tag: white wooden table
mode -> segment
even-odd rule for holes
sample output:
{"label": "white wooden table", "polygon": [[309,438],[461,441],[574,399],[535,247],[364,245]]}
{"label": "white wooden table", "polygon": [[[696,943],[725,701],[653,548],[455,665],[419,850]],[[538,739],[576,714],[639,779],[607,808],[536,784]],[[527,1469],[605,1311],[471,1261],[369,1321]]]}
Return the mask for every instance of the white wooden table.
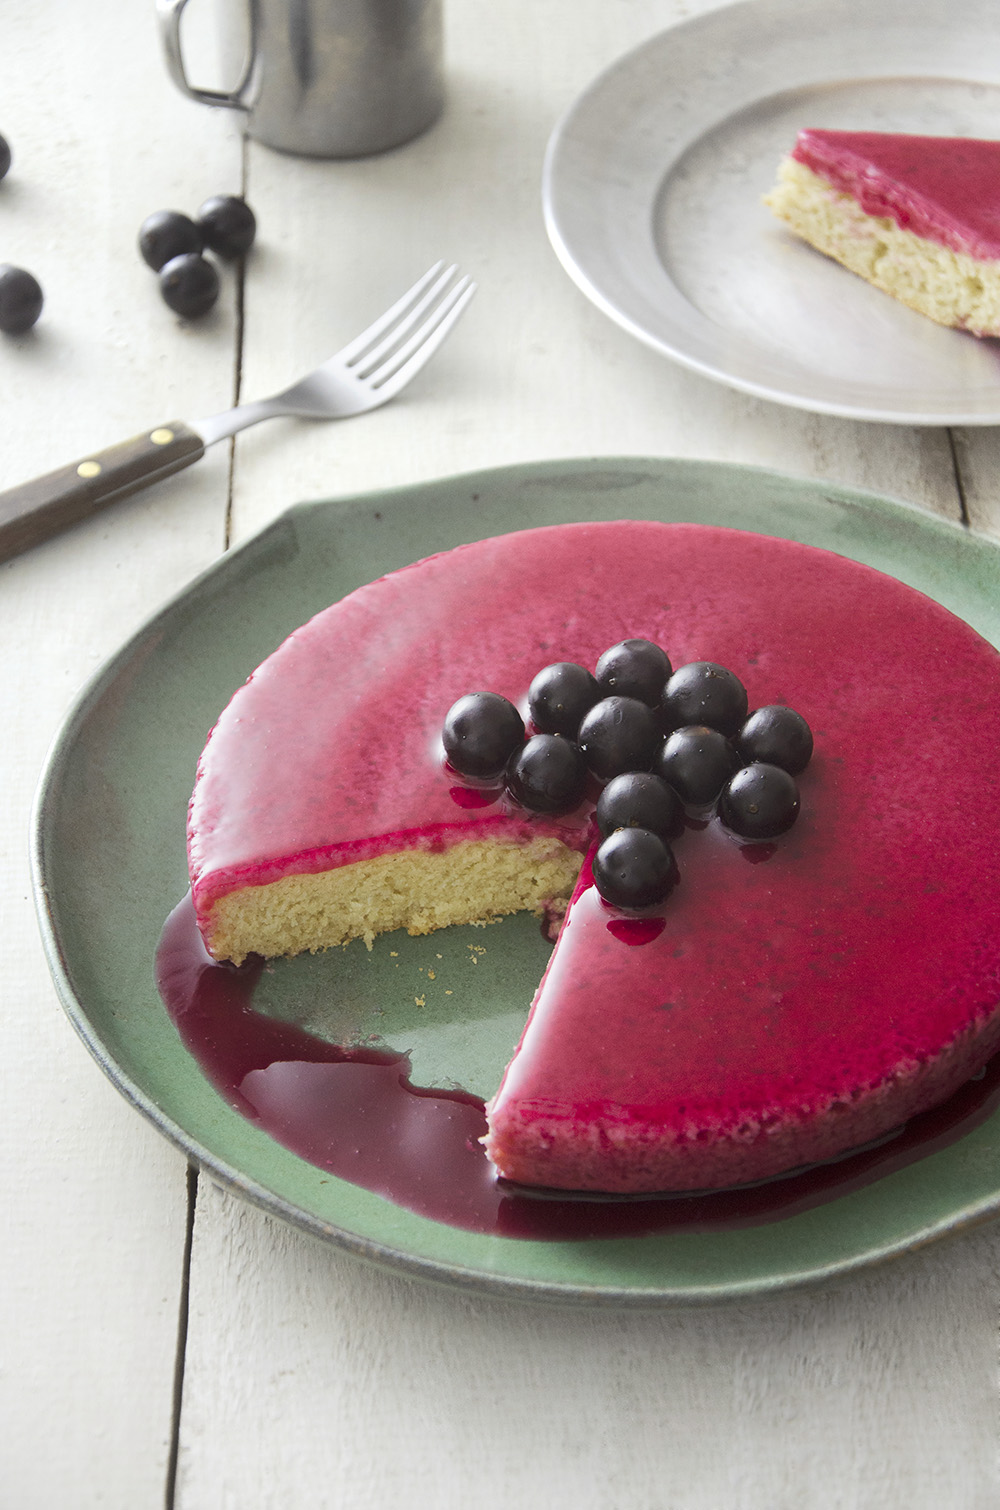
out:
{"label": "white wooden table", "polygon": [[[319,163],[282,157],[241,139],[239,118],[184,101],[162,69],[151,0],[41,0],[6,9],[0,53],[0,126],[16,156],[0,194],[0,258],[32,268],[46,289],[46,309],[33,337],[0,341],[1,485],[9,485],[166,419],[198,416],[274,390],[327,355],[438,255],[457,259],[482,286],[458,332],[404,400],[345,426],[261,426],[170,481],[0,569],[2,983],[0,1139],[5,1204],[0,1265],[0,1504],[21,1510],[175,1505],[183,1510],[309,1506],[460,1510],[498,1496],[524,1510],[564,1503],[580,1510],[971,1510],[998,1504],[1000,1227],[989,1226],[831,1288],[752,1305],[654,1314],[579,1313],[469,1298],[375,1271],[190,1177],[182,1157],[125,1104],[91,1061],[59,1008],[37,938],[27,864],[29,809],[46,750],[66,711],[96,667],[156,608],[223,552],[294,502],[538,457],[620,454],[714,457],[866,486],[1000,531],[997,434],[873,427],[760,403],[698,378],[640,346],[585,302],[557,264],[542,227],[538,181],[551,126],[593,75],[628,47],[699,8],[699,0],[447,0],[449,102],[440,125],[404,150],[365,162]],[[134,247],[138,223],[156,207],[189,210],[218,191],[245,192],[260,220],[241,313],[231,272],[214,316],[188,325],[168,313]]]}

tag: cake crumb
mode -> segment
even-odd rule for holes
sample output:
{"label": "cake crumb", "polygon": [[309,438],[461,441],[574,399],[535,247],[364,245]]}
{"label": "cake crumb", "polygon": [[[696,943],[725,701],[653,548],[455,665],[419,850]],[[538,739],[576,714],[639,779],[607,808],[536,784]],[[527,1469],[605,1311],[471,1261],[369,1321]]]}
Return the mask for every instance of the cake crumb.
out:
{"label": "cake crumb", "polygon": [[420,1007],[424,1007],[426,1004],[426,997],[422,995],[414,998],[416,1006]]}

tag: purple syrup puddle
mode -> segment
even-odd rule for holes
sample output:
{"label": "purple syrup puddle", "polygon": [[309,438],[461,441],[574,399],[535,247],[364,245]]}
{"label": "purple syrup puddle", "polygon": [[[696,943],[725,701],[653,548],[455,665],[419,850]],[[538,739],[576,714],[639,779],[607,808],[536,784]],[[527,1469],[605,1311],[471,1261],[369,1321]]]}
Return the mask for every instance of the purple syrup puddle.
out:
{"label": "purple syrup puddle", "polygon": [[498,1178],[479,1141],[487,1130],[483,1101],[468,1093],[412,1085],[408,1056],[368,1047],[339,1047],[254,1009],[252,999],[264,962],[253,958],[240,967],[214,962],[204,950],[189,896],[169,915],[156,956],[156,984],[184,1044],[227,1103],[290,1150],[319,1168],[432,1220],[487,1235],[546,1241],[639,1237],[656,1233],[730,1230],[785,1219],[860,1188],[954,1142],[985,1120],[1000,1104],[1000,1054],[944,1104],[918,1116],[877,1145],[752,1186],[719,1191],[627,1197],[607,1197],[525,1189]]}

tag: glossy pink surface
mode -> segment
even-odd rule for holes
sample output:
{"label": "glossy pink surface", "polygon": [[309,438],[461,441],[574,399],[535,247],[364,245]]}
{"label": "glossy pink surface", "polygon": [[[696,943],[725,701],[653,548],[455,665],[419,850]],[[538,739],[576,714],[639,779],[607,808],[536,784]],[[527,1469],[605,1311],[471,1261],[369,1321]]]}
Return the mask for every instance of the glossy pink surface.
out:
{"label": "glossy pink surface", "polygon": [[892,218],[901,227],[940,244],[980,259],[1000,259],[1000,141],[806,129],[800,132],[792,155],[842,192],[852,195],[868,215]]}
{"label": "glossy pink surface", "polygon": [[725,1230],[783,1219],[860,1187],[956,1140],[995,1110],[1000,1099],[1000,1056],[995,1056],[983,1074],[940,1107],[912,1121],[901,1133],[850,1157],[747,1188],[696,1195],[610,1200],[527,1191],[498,1179],[480,1143],[487,1126],[482,1102],[465,1093],[412,1085],[408,1058],[392,1051],[338,1047],[254,1008],[254,989],[263,961],[249,961],[238,969],[214,962],[204,951],[189,898],[167,920],[157,953],[156,972],[161,995],[184,1043],[227,1102],[285,1146],[321,1168],[433,1220],[506,1238],[564,1241],[635,1237],[657,1232]]}
{"label": "glossy pink surface", "polygon": [[[193,807],[192,872],[199,906],[231,885],[395,846],[531,826],[498,808],[458,808],[436,751],[444,711],[466,690],[491,689],[521,701],[533,674],[549,661],[572,658],[592,667],[603,649],[629,635],[656,639],[676,664],[703,658],[725,663],[746,681],[752,706],[788,702],[811,722],[817,752],[800,781],[803,808],[796,828],[765,851],[746,851],[715,823],[687,831],[675,846],[681,879],[664,910],[665,929],[642,945],[622,936],[592,887],[580,891],[554,954],[520,1049],[493,1110],[494,1150],[520,1142],[520,1166],[498,1158],[503,1172],[527,1182],[578,1187],[595,1128],[620,1128],[639,1154],[649,1136],[672,1148],[671,1176],[652,1188],[693,1188],[759,1178],[777,1155],[783,1168],[862,1143],[947,1094],[983,1064],[1000,1030],[1000,835],[994,763],[1000,720],[1000,658],[992,647],[937,604],[891,579],[835,555],[781,540],[696,526],[617,522],[520,532],[438,556],[362,589],[294,634],[235,697],[207,746]],[[600,1188],[643,1188],[635,1167]],[[560,1158],[537,1158],[555,1126]]]}

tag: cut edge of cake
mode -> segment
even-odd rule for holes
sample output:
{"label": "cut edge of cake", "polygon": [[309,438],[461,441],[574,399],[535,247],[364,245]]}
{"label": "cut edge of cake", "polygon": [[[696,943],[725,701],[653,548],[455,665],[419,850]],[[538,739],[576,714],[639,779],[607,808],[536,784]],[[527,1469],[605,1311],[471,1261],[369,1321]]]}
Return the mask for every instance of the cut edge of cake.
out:
{"label": "cut edge of cake", "polygon": [[294,873],[263,885],[250,885],[227,891],[214,902],[208,917],[206,944],[214,958],[240,964],[251,953],[275,958],[321,951],[360,937],[370,949],[377,934],[403,929],[415,937],[452,925],[482,923],[525,910],[541,915],[550,904],[568,899],[576,883],[584,856],[552,836],[540,836],[519,842],[502,839],[462,840],[439,852],[420,848],[400,850],[313,873]]}
{"label": "cut edge of cake", "polygon": [[[797,1169],[832,1162],[892,1138],[907,1121],[952,1097],[1000,1047],[1000,1014],[984,1013],[980,1021],[963,1030],[934,1060],[907,1064],[878,1084],[856,1087],[852,1096],[831,1096],[825,1108],[805,1107],[797,1118],[790,1107],[748,1107],[712,1129],[699,1124],[683,1130],[666,1123],[653,1107],[644,1118],[638,1108],[591,1107],[586,1122],[576,1123],[563,1106],[504,1098],[504,1082],[486,1107],[488,1131],[482,1141],[488,1157],[503,1179],[530,1187],[613,1194],[686,1193],[751,1185],[792,1173]],[[850,1120],[851,1140],[845,1147],[844,1120]]]}

